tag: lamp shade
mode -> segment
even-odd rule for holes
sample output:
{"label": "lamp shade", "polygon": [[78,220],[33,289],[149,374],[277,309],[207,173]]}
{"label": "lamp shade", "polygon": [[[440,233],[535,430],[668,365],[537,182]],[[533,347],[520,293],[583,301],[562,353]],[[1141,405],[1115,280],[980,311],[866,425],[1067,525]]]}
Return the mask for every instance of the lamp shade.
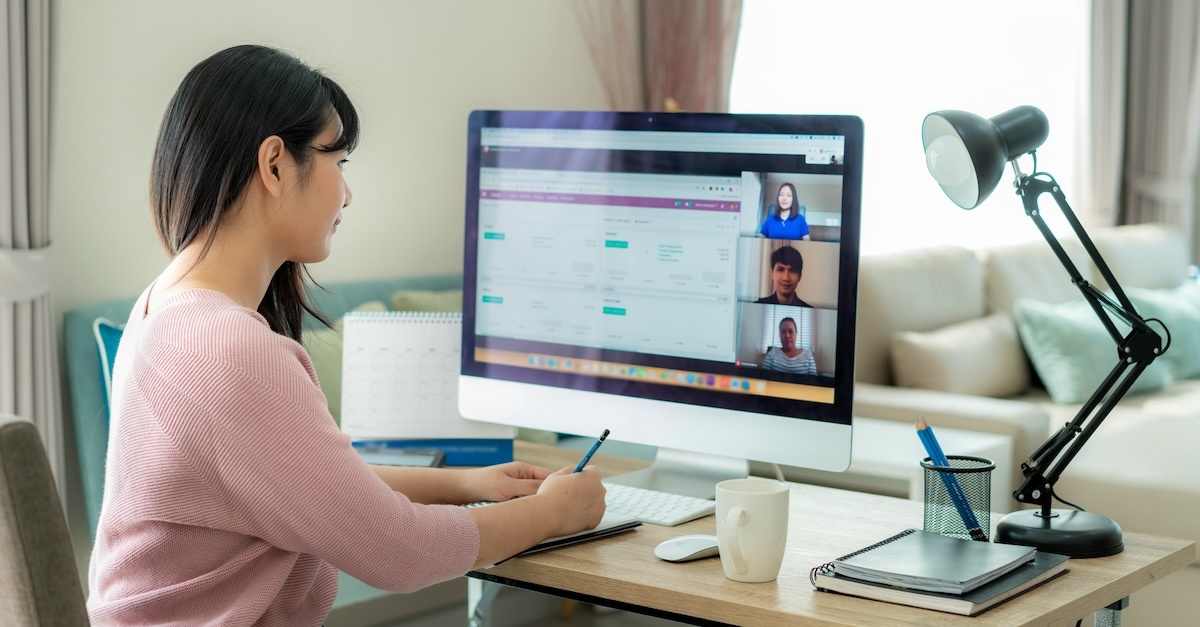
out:
{"label": "lamp shade", "polygon": [[931,113],[924,118],[922,133],[927,166],[931,174],[951,200],[964,209],[973,209],[983,202],[996,187],[1008,162],[1036,149],[1046,140],[1049,130],[1048,120],[1042,111],[1033,106],[1023,105],[988,119],[963,111],[947,110]]}

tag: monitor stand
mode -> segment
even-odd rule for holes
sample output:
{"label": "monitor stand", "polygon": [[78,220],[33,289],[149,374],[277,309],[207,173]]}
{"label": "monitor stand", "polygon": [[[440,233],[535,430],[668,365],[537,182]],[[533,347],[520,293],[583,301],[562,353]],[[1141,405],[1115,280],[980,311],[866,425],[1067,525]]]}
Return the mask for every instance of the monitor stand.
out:
{"label": "monitor stand", "polygon": [[708,499],[715,498],[715,487],[718,482],[729,479],[745,478],[749,476],[749,464],[747,460],[659,447],[653,465],[647,468],[605,479],[607,482]]}

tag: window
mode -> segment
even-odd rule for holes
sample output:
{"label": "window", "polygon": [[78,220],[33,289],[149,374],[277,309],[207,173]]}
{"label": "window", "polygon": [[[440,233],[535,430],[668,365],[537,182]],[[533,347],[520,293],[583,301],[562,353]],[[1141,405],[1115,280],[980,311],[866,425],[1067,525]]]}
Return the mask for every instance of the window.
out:
{"label": "window", "polygon": [[[925,168],[919,128],[926,113],[943,109],[962,109],[988,118],[1023,103],[1040,107],[1051,121],[1050,137],[1038,151],[1039,169],[1053,174],[1070,198],[1077,176],[1075,125],[1085,84],[1090,2],[1086,0],[1003,0],[994,2],[853,0],[833,1],[745,0],[733,73],[730,106],[733,112],[856,114],[865,121],[862,249],[866,254],[943,243],[980,247],[1040,237],[1010,189],[1011,175],[1007,173],[985,204],[970,213],[959,209],[942,193]],[[1058,233],[1065,227],[1056,210],[1046,210],[1045,218]],[[1019,163],[1027,173],[1032,165],[1027,156]]]}

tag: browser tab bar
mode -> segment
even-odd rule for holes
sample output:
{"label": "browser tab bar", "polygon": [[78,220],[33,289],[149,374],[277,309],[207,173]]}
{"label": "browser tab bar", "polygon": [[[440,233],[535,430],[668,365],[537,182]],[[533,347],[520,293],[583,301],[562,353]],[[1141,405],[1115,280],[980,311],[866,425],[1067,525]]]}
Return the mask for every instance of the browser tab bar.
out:
{"label": "browser tab bar", "polygon": [[506,128],[484,127],[481,132],[481,145],[488,147],[510,147],[621,150],[699,152],[750,154],[789,154],[802,155],[827,154],[840,155],[844,153],[845,137],[840,135],[807,135],[785,134],[727,133],[574,129]]}

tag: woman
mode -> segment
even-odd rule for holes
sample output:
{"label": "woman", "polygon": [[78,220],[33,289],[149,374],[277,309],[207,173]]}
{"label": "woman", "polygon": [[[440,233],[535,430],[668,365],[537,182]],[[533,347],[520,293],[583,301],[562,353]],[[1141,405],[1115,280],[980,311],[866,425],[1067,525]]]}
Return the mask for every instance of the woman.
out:
{"label": "woman", "polygon": [[811,351],[796,346],[797,334],[797,327],[793,318],[787,317],[781,320],[779,324],[779,332],[781,348],[772,348],[766,353],[762,367],[766,369],[797,374],[817,375],[817,371],[814,358]]}
{"label": "woman", "polygon": [[[105,496],[89,573],[89,614],[93,624],[321,625],[335,599],[339,569],[383,590],[410,591],[492,564],[548,538],[595,527],[604,512],[604,491],[596,468],[553,473],[520,462],[469,470],[371,467],[362,462],[330,416],[309,357],[299,342],[303,314],[313,312],[306,300],[306,264],[324,260],[351,195],[341,171],[359,136],[357,112],[340,86],[286,53],[258,46],[240,46],[221,51],[194,67],[182,81],[164,116],[153,160],[151,194],[154,223],[171,260],[135,303],[116,357]],[[453,506],[478,500],[505,501],[484,509]]]}
{"label": "woman", "polygon": [[759,235],[768,238],[794,240],[810,240],[810,231],[804,216],[799,211],[795,186],[790,183],[783,183],[778,190],[776,203],[768,206],[769,215],[760,227]]}

